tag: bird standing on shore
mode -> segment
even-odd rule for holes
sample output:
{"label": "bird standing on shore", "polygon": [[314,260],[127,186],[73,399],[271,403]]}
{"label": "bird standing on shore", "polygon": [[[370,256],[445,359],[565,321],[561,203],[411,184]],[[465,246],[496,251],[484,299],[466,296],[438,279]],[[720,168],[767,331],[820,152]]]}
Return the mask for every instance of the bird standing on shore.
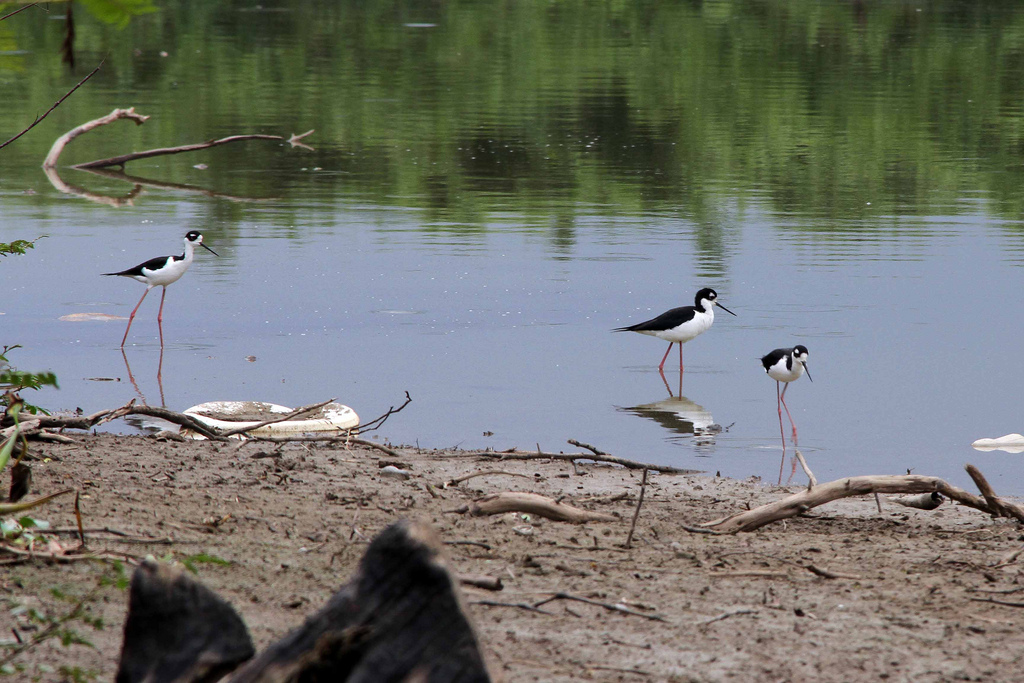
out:
{"label": "bird standing on shore", "polygon": [[[785,452],[785,439],[781,415],[784,407],[791,424],[793,445],[797,446],[797,429],[784,400],[784,396],[790,383],[798,379],[806,372],[809,380],[813,381],[806,365],[808,357],[808,349],[802,345],[798,345],[792,348],[785,348],[775,349],[761,358],[761,362],[767,374],[777,382],[777,399],[780,429],[783,446]],[[780,387],[783,382],[787,385],[780,391]]]}
{"label": "bird standing on shore", "polygon": [[136,313],[149,291],[156,286],[163,286],[163,292],[157,318],[161,347],[163,347],[162,322],[162,311],[166,294],[166,287],[180,279],[192,263],[196,246],[201,246],[215,255],[219,256],[216,252],[203,243],[203,235],[193,230],[186,233],[184,240],[184,252],[180,255],[157,257],[123,271],[102,274],[106,276],[117,276],[130,277],[148,286],[130,315],[128,324],[120,347],[123,348]]}
{"label": "bird standing on shore", "polygon": [[669,342],[669,346],[659,366],[659,370],[664,380],[664,366],[673,344],[679,344],[679,357],[680,383],[684,368],[682,354],[682,345],[710,329],[714,321],[714,308],[716,304],[729,314],[737,315],[717,302],[718,294],[712,288],[702,288],[695,296],[695,305],[674,308],[650,320],[629,326],[617,328],[612,331],[630,331],[655,337]]}

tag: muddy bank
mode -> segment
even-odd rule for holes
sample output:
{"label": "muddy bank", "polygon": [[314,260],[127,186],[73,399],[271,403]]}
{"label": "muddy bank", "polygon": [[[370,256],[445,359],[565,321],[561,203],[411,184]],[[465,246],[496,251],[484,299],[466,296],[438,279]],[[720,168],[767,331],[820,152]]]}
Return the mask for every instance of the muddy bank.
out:
{"label": "muddy bank", "polygon": [[[651,473],[631,550],[623,547],[640,488],[640,473],[606,465],[543,461],[485,461],[453,452],[401,450],[398,460],[374,449],[308,445],[179,443],[143,437],[76,436],[74,445],[39,445],[35,452],[50,459],[34,464],[34,490],[45,494],[69,485],[80,490],[84,525],[89,529],[89,548],[115,555],[176,559],[195,569],[199,578],[239,609],[259,649],[299,624],[349,578],[369,539],[399,517],[427,519],[445,540],[452,565],[459,574],[501,578],[502,591],[463,587],[492,665],[510,681],[593,680],[764,681],[949,680],[1012,680],[1021,668],[1020,608],[990,601],[1019,602],[1021,564],[1002,560],[1024,543],[1017,525],[949,504],[929,513],[886,504],[879,515],[873,499],[841,501],[813,511],[812,515],[736,536],[694,535],[680,528],[776,499],[795,489],[700,476]],[[127,596],[110,561],[55,564],[36,561],[0,567],[1,639],[38,633],[24,607],[59,617],[87,595],[83,613],[103,619],[102,631],[75,619],[66,625],[96,647],[47,641],[13,661],[39,680],[64,680],[72,670],[110,680],[116,668]],[[616,517],[616,521],[573,525],[515,513],[475,518],[452,512],[482,494],[508,490],[531,491]],[[35,513],[59,528],[74,527],[73,502],[69,496]],[[446,481],[478,472],[491,472],[445,488]],[[533,607],[558,592],[587,600],[558,599]],[[410,473],[408,478],[381,471],[388,464]],[[825,578],[807,569],[809,565],[846,578]]]}

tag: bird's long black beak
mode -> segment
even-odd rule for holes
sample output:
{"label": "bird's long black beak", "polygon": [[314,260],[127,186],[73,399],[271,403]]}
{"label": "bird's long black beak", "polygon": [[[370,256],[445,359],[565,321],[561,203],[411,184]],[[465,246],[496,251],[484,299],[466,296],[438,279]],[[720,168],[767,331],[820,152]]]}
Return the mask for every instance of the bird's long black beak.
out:
{"label": "bird's long black beak", "polygon": [[807,375],[809,380],[813,382],[813,380],[809,371],[809,369],[807,366],[805,361],[804,365],[804,369]]}
{"label": "bird's long black beak", "polygon": [[219,254],[212,249],[206,245],[204,244],[200,244],[200,246],[201,246],[215,255],[219,257]]}
{"label": "bird's long black beak", "polygon": [[721,304],[716,302],[716,305],[721,308],[721,309],[734,316],[736,316],[737,315],[723,305]]}

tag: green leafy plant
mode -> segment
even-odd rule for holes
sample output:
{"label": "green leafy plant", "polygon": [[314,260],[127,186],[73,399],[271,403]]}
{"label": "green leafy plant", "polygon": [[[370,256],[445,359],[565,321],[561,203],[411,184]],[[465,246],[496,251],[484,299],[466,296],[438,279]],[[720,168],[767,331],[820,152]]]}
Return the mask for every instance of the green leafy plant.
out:
{"label": "green leafy plant", "polygon": [[21,255],[25,254],[27,249],[35,248],[35,243],[47,236],[43,235],[31,241],[27,240],[16,240],[9,243],[0,242],[0,256],[17,255]]}

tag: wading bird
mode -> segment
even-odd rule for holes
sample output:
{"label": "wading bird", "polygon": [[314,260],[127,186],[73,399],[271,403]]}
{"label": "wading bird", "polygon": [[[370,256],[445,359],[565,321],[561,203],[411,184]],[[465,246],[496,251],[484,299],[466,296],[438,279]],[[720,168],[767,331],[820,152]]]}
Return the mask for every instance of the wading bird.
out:
{"label": "wading bird", "polygon": [[186,233],[184,240],[184,253],[179,255],[156,257],[127,270],[111,273],[104,273],[105,276],[120,276],[132,278],[146,285],[146,289],[135,308],[130,315],[128,325],[121,343],[123,348],[136,313],[149,291],[156,286],[164,287],[157,319],[161,345],[163,347],[162,322],[162,311],[166,294],[166,287],[180,279],[192,263],[196,246],[201,246],[215,255],[219,255],[203,243],[203,237],[197,230]]}
{"label": "wading bird", "polygon": [[[767,374],[777,382],[777,398],[779,421],[783,444],[783,448],[785,452],[785,440],[782,419],[782,411],[784,407],[791,424],[793,445],[797,446],[797,429],[784,400],[784,396],[790,383],[798,379],[806,372],[809,380],[813,381],[806,365],[808,357],[808,349],[802,345],[798,345],[792,348],[785,348],[775,349],[761,358],[761,362]],[[785,387],[780,388],[782,383],[786,383]]]}
{"label": "wading bird", "polygon": [[615,332],[630,331],[655,337],[669,342],[669,346],[659,366],[659,371],[664,379],[664,366],[673,344],[679,344],[679,358],[680,380],[684,371],[682,355],[682,345],[710,329],[714,321],[714,308],[716,304],[731,315],[737,315],[716,301],[719,295],[712,289],[703,287],[695,296],[695,306],[689,306],[674,308],[650,320],[632,325],[614,329]]}

